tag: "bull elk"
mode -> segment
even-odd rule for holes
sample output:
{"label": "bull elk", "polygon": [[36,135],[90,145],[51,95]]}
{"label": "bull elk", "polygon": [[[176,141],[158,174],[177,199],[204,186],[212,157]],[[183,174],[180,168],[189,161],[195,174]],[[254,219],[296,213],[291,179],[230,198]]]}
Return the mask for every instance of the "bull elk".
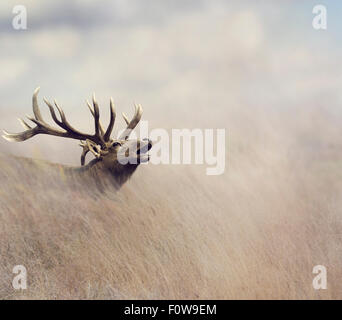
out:
{"label": "bull elk", "polygon": [[[32,100],[34,117],[28,117],[29,120],[33,122],[35,126],[29,125],[25,120],[18,119],[26,130],[20,133],[9,133],[5,131],[3,136],[6,140],[19,142],[27,140],[37,135],[42,134],[74,139],[80,140],[80,145],[83,150],[81,157],[81,167],[72,167],[59,165],[43,166],[34,166],[47,168],[51,176],[52,167],[57,167],[60,169],[55,171],[60,173],[62,167],[63,177],[73,181],[77,180],[83,184],[87,184],[94,182],[103,188],[105,181],[110,181],[118,189],[127,181],[134,172],[140,163],[149,162],[149,157],[148,152],[152,146],[152,142],[148,139],[129,140],[130,134],[140,121],[142,114],[142,107],[139,105],[135,105],[135,113],[131,121],[123,114],[122,114],[127,126],[118,139],[113,139],[111,136],[114,126],[116,115],[113,99],[110,99],[110,121],[106,131],[100,121],[99,107],[94,94],[92,100],[93,107],[87,100],[87,104],[94,119],[95,125],[95,134],[90,134],[82,133],[74,128],[67,120],[64,112],[55,100],[53,104],[44,98],[44,101],[49,109],[53,121],[57,124],[58,128],[52,126],[44,120],[39,109],[37,95],[38,97],[39,87],[34,92]],[[86,165],[85,163],[86,155],[90,152],[96,157]],[[31,159],[25,159],[25,162],[38,163]],[[57,109],[59,117],[55,114]]]}

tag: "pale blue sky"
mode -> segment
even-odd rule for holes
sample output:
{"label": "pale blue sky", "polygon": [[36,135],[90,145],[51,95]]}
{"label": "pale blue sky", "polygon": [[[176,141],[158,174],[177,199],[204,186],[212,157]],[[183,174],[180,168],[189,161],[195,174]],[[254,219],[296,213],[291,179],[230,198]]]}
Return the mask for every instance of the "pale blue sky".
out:
{"label": "pale blue sky", "polygon": [[[0,127],[12,131],[21,130],[15,118],[31,112],[31,96],[36,86],[41,85],[41,96],[56,97],[70,117],[86,127],[89,121],[84,102],[95,91],[102,107],[107,109],[110,96],[114,97],[121,111],[131,112],[133,101],[141,103],[145,108],[145,114],[154,126],[187,127],[228,127],[227,118],[233,119],[233,114],[252,113],[262,110],[278,111],[304,109],[309,111],[319,107],[327,108],[332,114],[340,114],[342,101],[341,94],[341,26],[342,6],[341,1],[262,1],[156,0],[113,0],[109,1],[61,0],[27,0],[20,2],[28,7],[28,31],[14,31],[11,24],[13,7],[18,1],[2,0],[0,6],[0,109],[3,115],[0,119]],[[312,7],[317,4],[326,4],[328,12],[328,30],[318,31],[312,28]],[[193,110],[200,110],[202,117]]]}
{"label": "pale blue sky", "polygon": [[[0,91],[3,98],[2,103],[18,103],[21,95],[27,96],[38,83],[48,90],[52,87],[71,90],[77,95],[85,92],[71,78],[82,70],[92,72],[90,60],[96,60],[96,55],[100,56],[107,50],[113,52],[108,61],[102,60],[105,69],[101,78],[104,83],[92,83],[91,76],[87,80],[80,75],[82,79],[82,87],[89,89],[97,86],[110,88],[120,86],[140,90],[150,89],[155,91],[166,79],[145,77],[145,80],[117,69],[112,60],[122,59],[123,64],[139,60],[146,66],[152,62],[143,51],[140,57],[138,53],[127,51],[123,58],[119,53],[116,57],[113,46],[127,45],[130,49],[136,41],[136,46],[143,50],[145,45],[153,46],[153,40],[157,43],[161,37],[170,47],[158,53],[162,68],[167,64],[174,65],[178,76],[192,66],[200,65],[205,45],[205,36],[217,37],[218,46],[222,46],[225,30],[220,29],[223,20],[227,29],[231,20],[241,12],[251,12],[257,17],[258,23],[262,25],[263,41],[262,45],[271,52],[281,48],[292,50],[297,45],[307,50],[320,51],[322,55],[332,59],[337,58],[332,51],[341,49],[341,24],[342,6],[340,1],[319,1],[328,7],[328,31],[314,31],[311,25],[313,5],[318,1],[210,1],[206,0],[166,1],[147,0],[143,1],[134,0],[124,1],[49,1],[24,1],[28,9],[28,31],[14,31],[11,24],[12,15],[11,10],[16,2],[4,0],[0,7],[0,60],[5,64],[8,59],[11,72],[3,69]],[[185,42],[191,44],[194,38],[199,38],[208,26],[208,34],[204,35],[202,46],[198,48],[198,57],[194,53],[182,55],[182,48],[175,48],[177,35],[163,32],[179,28],[179,36]],[[243,28],[250,28],[253,37],[253,25],[248,25],[248,14],[242,23]],[[219,67],[220,63],[213,54],[212,67]],[[189,23],[186,32],[182,33],[182,24],[186,24],[187,16]],[[111,77],[110,68],[114,76],[122,78],[119,84]],[[244,29],[240,37],[245,37],[248,32]],[[233,34],[231,45],[237,40]],[[144,36],[151,37],[144,44]],[[227,51],[230,42],[227,34]],[[139,37],[139,41],[129,38]],[[59,48],[55,49],[53,43],[57,46],[57,41]]]}

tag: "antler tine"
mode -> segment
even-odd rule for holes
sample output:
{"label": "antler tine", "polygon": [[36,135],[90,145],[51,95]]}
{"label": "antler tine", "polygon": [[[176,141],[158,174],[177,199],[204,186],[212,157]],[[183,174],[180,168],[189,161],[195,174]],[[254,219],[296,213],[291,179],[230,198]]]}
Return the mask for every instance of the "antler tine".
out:
{"label": "antler tine", "polygon": [[126,114],[122,112],[122,115],[127,125],[129,125],[129,121],[130,122],[126,115],[124,115]]}
{"label": "antler tine", "polygon": [[[107,142],[110,140],[110,136],[114,127],[114,126],[116,115],[114,103],[112,97],[110,100],[110,122],[106,131],[105,133],[104,130],[100,120],[98,121],[100,133],[103,138],[104,141]],[[91,113],[95,119],[95,108],[94,106],[94,110],[88,100],[86,100],[87,105]],[[96,99],[95,101],[95,105],[97,105]]]}
{"label": "antler tine", "polygon": [[3,138],[8,141],[13,142],[19,142],[27,140],[37,134],[34,130],[33,128],[32,130],[28,130],[18,134],[8,133],[7,131],[3,130],[4,135],[2,135]]}
{"label": "antler tine", "polygon": [[36,120],[43,121],[43,119],[38,105],[38,101],[37,97],[40,90],[40,87],[37,87],[35,90],[32,98],[33,112],[35,116]]}
{"label": "antler tine", "polygon": [[[54,100],[54,104],[57,109],[61,119],[61,121],[56,122],[57,124],[68,132],[73,134],[82,135],[83,135],[82,133],[72,127],[67,120],[64,112],[55,99]],[[51,109],[50,110],[51,112]],[[55,121],[55,118],[54,119]]]}
{"label": "antler tine", "polygon": [[127,140],[130,134],[135,127],[136,127],[140,120],[143,112],[142,108],[140,104],[135,104],[135,112],[134,116],[130,122],[129,122],[127,118],[123,113],[123,117],[127,124],[127,128],[124,131],[120,136],[119,139],[126,140]]}
{"label": "antler tine", "polygon": [[27,124],[23,119],[18,118],[18,120],[24,128],[25,129],[29,130],[33,128]]}
{"label": "antler tine", "polygon": [[47,106],[48,106],[51,116],[54,121],[58,126],[62,126],[63,124],[56,116],[54,108],[50,102],[45,98],[43,98],[44,101]]}
{"label": "antler tine", "polygon": [[81,156],[81,164],[83,167],[85,163],[85,159],[88,152],[90,151],[87,145],[84,141],[80,141],[82,142],[79,144],[83,149]]}
{"label": "antler tine", "polygon": [[[93,117],[95,117],[95,114],[93,108],[92,109],[91,105],[87,99],[86,101],[87,105]],[[104,136],[104,132],[103,127],[101,123],[101,121],[99,121],[99,128],[102,136],[103,134]]]}
{"label": "antler tine", "polygon": [[95,129],[95,136],[102,142],[99,144],[103,145],[105,144],[104,141],[103,136],[100,132],[100,116],[99,107],[95,97],[95,93],[93,93],[93,98],[92,96],[94,111]]}
{"label": "antler tine", "polygon": [[94,112],[95,128],[95,134],[98,135],[99,135],[99,108],[97,102],[96,103],[95,93],[93,93],[92,102],[93,100]]}
{"label": "antler tine", "polygon": [[104,135],[104,139],[107,143],[110,139],[110,136],[113,130],[116,117],[115,105],[114,104],[113,98],[110,98],[110,122],[105,134]]}

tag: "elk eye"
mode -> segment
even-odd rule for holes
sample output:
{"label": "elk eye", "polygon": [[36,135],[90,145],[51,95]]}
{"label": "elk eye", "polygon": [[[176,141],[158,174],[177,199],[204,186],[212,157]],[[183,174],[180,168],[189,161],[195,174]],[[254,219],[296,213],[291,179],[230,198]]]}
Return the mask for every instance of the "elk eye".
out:
{"label": "elk eye", "polygon": [[112,147],[120,146],[123,145],[119,142],[114,142],[112,145]]}

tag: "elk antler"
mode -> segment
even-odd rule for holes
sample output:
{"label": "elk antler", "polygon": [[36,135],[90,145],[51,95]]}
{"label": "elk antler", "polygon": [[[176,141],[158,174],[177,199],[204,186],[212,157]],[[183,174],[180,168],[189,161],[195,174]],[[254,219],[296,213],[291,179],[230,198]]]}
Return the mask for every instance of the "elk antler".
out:
{"label": "elk antler", "polygon": [[127,127],[120,136],[119,139],[122,140],[127,140],[130,134],[137,125],[139,122],[141,118],[143,110],[140,104],[139,105],[135,104],[135,113],[131,121],[130,122],[124,113],[122,113],[122,115],[127,125]]}
{"label": "elk antler", "polygon": [[[18,142],[27,140],[38,134],[44,134],[62,137],[75,139],[88,142],[84,145],[82,142],[83,152],[81,160],[84,165],[84,158],[87,152],[91,151],[97,158],[101,153],[105,152],[112,143],[110,136],[113,129],[116,115],[113,100],[110,100],[110,122],[106,131],[104,132],[103,128],[100,122],[100,117],[99,108],[94,95],[93,96],[93,104],[94,108],[93,110],[88,102],[87,102],[95,121],[95,132],[93,135],[89,134],[85,134],[75,129],[69,124],[63,111],[59,106],[56,100],[54,100],[54,106],[47,99],[43,99],[50,111],[51,116],[54,121],[61,129],[50,126],[42,117],[38,104],[37,96],[40,88],[38,87],[34,92],[32,99],[34,118],[27,116],[27,118],[37,125],[33,128],[23,120],[19,119],[20,122],[26,130],[20,133],[9,133],[4,131],[3,139],[4,138],[9,141],[16,141]],[[58,111],[61,120],[57,118],[54,107],[55,106]],[[101,148],[97,147],[98,144]]]}

